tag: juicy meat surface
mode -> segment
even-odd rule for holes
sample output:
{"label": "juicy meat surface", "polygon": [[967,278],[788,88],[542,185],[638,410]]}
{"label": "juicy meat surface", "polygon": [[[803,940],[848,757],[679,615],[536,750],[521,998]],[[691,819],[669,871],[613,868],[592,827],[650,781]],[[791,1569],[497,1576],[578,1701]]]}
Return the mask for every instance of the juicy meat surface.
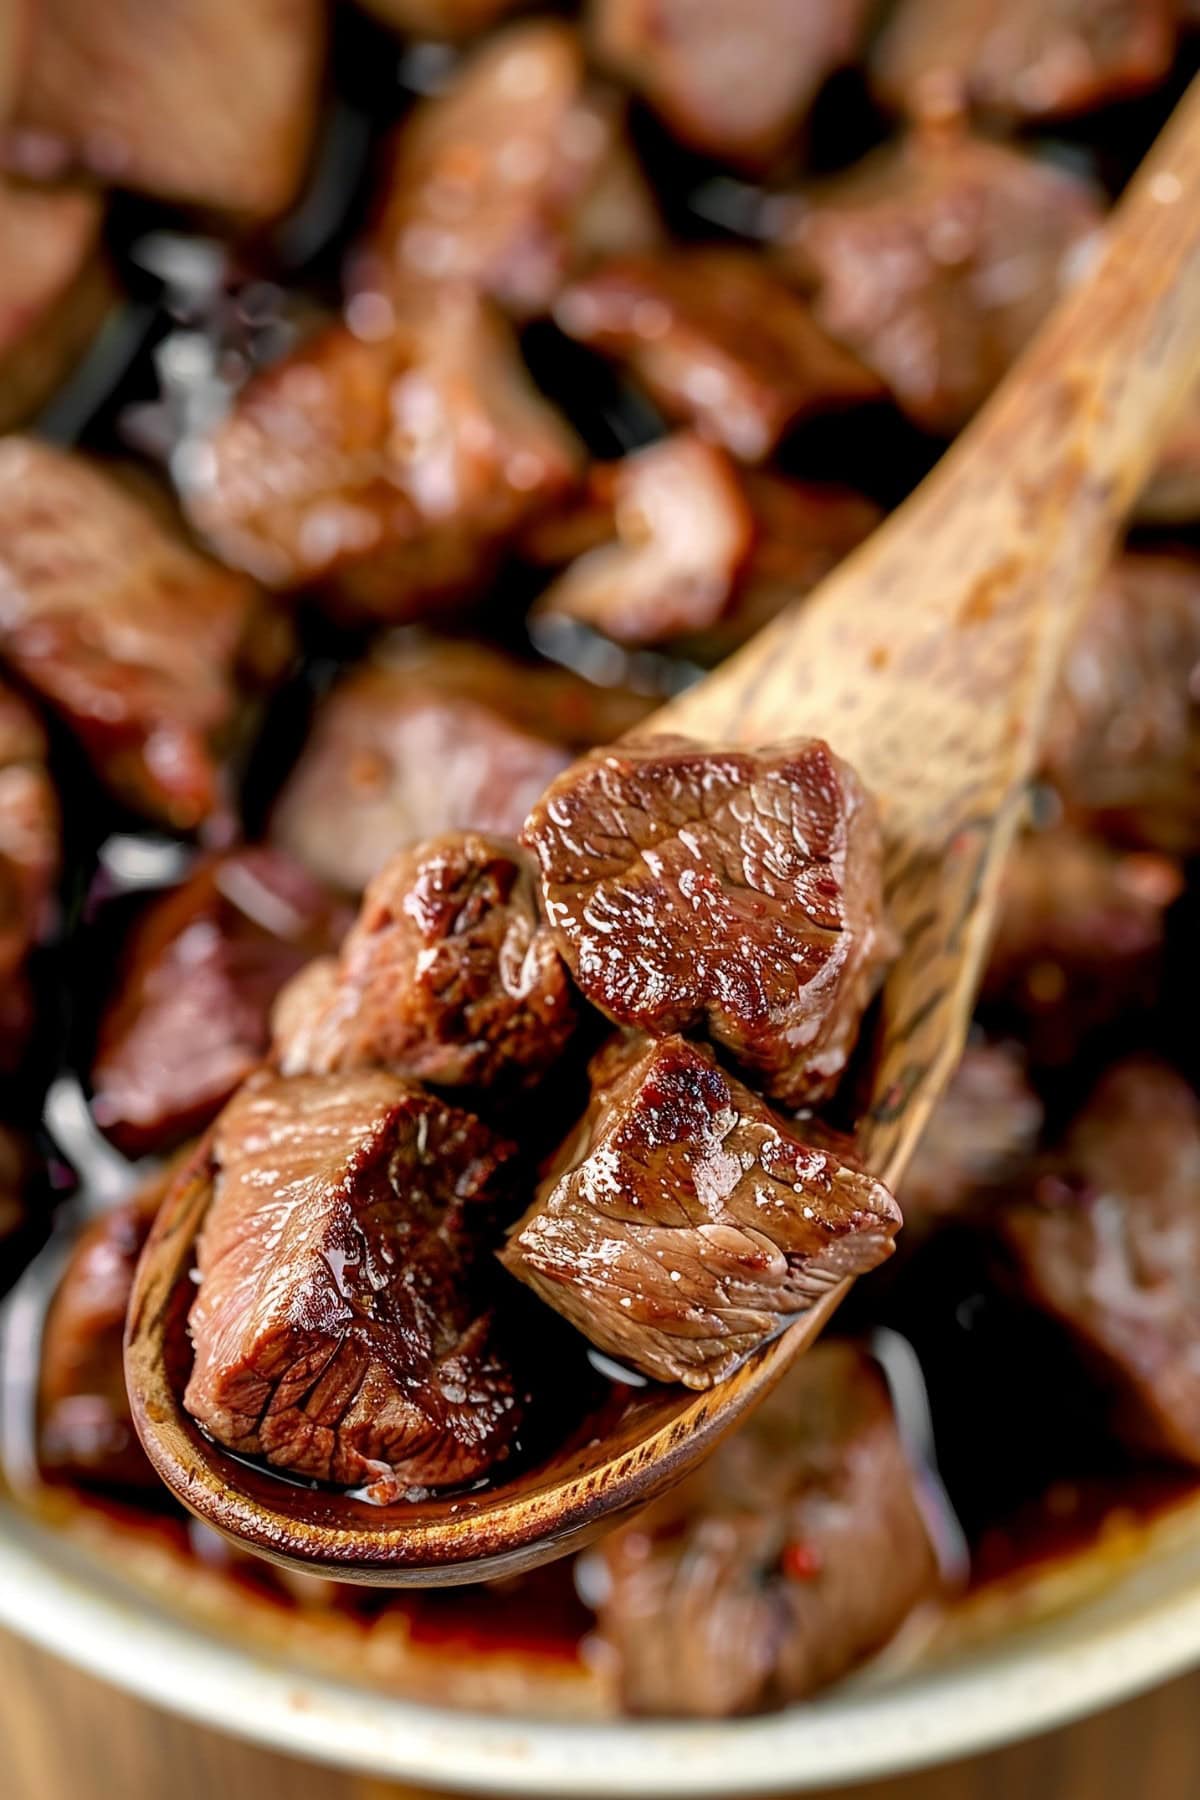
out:
{"label": "juicy meat surface", "polygon": [[361,665],[344,676],[318,708],[310,737],[282,791],[272,819],[272,836],[325,879],[347,891],[360,892],[393,852],[447,831],[465,829],[515,838],[530,808],[576,750],[619,736],[647,712],[650,703],[621,689],[601,689],[565,670],[522,663],[484,647],[442,643],[408,650]]}
{"label": "juicy meat surface", "polygon": [[422,617],[472,593],[490,577],[500,551],[525,523],[570,491],[578,475],[578,446],[564,421],[534,388],[510,331],[498,315],[464,288],[441,292],[369,339],[356,335],[349,325],[331,325],[250,380],[208,440],[202,475],[184,494],[190,518],[225,560],[277,589],[320,583],[350,615],[401,621]]}
{"label": "juicy meat surface", "polygon": [[214,1195],[196,1250],[200,1286],[189,1317],[196,1358],[184,1398],[188,1410],[219,1442],[305,1476],[368,1490],[380,1502],[398,1498],[406,1488],[451,1486],[477,1478],[508,1455],[521,1421],[522,1403],[501,1344],[488,1284],[493,1217],[506,1150],[476,1119],[389,1075],[377,1072],[333,1077],[251,1077],[214,1126],[212,1149]]}
{"label": "juicy meat surface", "polygon": [[462,282],[490,296],[518,318],[544,312],[567,276],[597,256],[651,248],[661,235],[655,209],[624,134],[623,112],[616,96],[589,80],[578,35],[564,21],[540,19],[512,25],[472,54],[439,95],[422,101],[398,130],[382,178],[378,215],[347,271],[352,292],[384,299],[430,283]]}
{"label": "juicy meat surface", "polygon": [[321,0],[173,0],[166,7],[151,0],[107,0],[99,7],[82,0],[37,0],[9,129],[0,139],[9,167],[40,179],[80,167],[107,184],[143,190],[168,200],[257,217],[273,216],[292,202],[304,172],[315,123],[325,35]]}
{"label": "juicy meat surface", "polygon": [[27,420],[48,400],[88,347],[115,298],[115,288],[100,246],[104,201],[93,192],[65,190],[45,191],[0,179],[0,267],[6,272],[0,298],[0,431],[7,431]]}
{"label": "juicy meat surface", "polygon": [[900,0],[875,50],[871,65],[874,88],[884,100],[914,115],[936,118],[972,108],[1013,120],[1058,118],[1121,100],[1156,84],[1168,72],[1176,45],[1176,8],[1172,0]]}
{"label": "juicy meat surface", "polygon": [[621,258],[605,263],[566,288],[555,306],[555,321],[569,336],[623,363],[667,417],[690,425],[743,461],[757,462],[769,454],[792,424],[811,415],[845,408],[881,397],[882,380],[818,325],[805,301],[783,284],[758,254],[731,248],[671,249],[670,253]]}
{"label": "juicy meat surface", "polygon": [[956,1071],[934,1109],[900,1184],[898,1195],[905,1222],[905,1242],[917,1231],[960,1213],[978,1195],[1009,1179],[1029,1161],[1041,1129],[1044,1111],[1027,1078],[1023,1056],[1012,1043],[969,1042]]}
{"label": "juicy meat surface", "polygon": [[1069,279],[1073,258],[1102,221],[1099,201],[1086,181],[1013,148],[947,130],[928,130],[883,148],[779,211],[778,246],[783,264],[812,290],[815,316],[830,336],[852,349],[886,385],[902,409],[927,430],[950,435],[977,409],[1036,331]]}
{"label": "juicy meat surface", "polygon": [[26,958],[47,924],[60,865],[60,817],[58,799],[46,765],[47,745],[43,728],[25,701],[12,691],[0,685],[0,1071],[9,1072],[18,1065],[33,1019],[33,1003],[25,972]]}
{"label": "juicy meat surface", "polygon": [[682,141],[708,154],[758,170],[771,162],[797,134],[818,91],[831,74],[855,60],[873,9],[867,0],[637,0],[592,0],[590,22],[596,56],[634,87]]}
{"label": "juicy meat surface", "polygon": [[706,1389],[728,1376],[745,1357],[846,1277],[864,1273],[889,1257],[902,1217],[886,1188],[851,1164],[810,1127],[788,1124],[719,1066],[709,1051],[677,1037],[653,1042],[636,1037],[607,1046],[592,1063],[592,1097],[582,1121],[563,1145],[526,1215],[512,1228],[501,1259],[506,1267],[601,1349],[655,1379]]}
{"label": "juicy meat surface", "polygon": [[11,437],[0,442],[0,653],[76,734],[102,780],[126,805],[174,828],[193,829],[217,811],[224,800],[217,751],[235,723],[245,676],[273,674],[286,647],[253,584],[208,560],[165,530],[151,509],[81,457],[30,439]]}
{"label": "juicy meat surface", "polygon": [[547,916],[567,965],[585,996],[616,1022],[661,1035],[704,1027],[774,1097],[791,1106],[826,1096],[836,1087],[893,944],[882,912],[880,836],[875,808],[853,771],[820,740],[798,739],[757,752],[712,747],[664,736],[594,751],[557,779],[533,808],[523,833],[540,866]]}
{"label": "juicy meat surface", "polygon": [[1200,1465],[1200,1103],[1189,1086],[1172,1068],[1146,1060],[1117,1065],[1100,1082],[1049,1169],[1005,1210],[997,1222],[1030,1299],[1065,1325],[1088,1361],[1103,1372],[1117,1400],[1114,1426],[1134,1446]]}
{"label": "juicy meat surface", "polygon": [[725,1716],[787,1704],[834,1680],[887,1643],[917,1604],[937,1598],[938,1565],[918,1500],[917,1480],[901,1441],[883,1378],[873,1361],[851,1343],[825,1341],[806,1352],[762,1405],[694,1474],[628,1524],[609,1534],[590,1558],[588,1588],[597,1592],[600,1635],[617,1654],[623,1701],[633,1712]]}
{"label": "juicy meat surface", "polygon": [[270,1009],[280,988],[314,956],[336,947],[349,921],[348,910],[320,883],[281,850],[254,846],[204,860],[180,886],[151,902],[127,939],[113,990],[100,1022],[91,1075],[93,1117],[110,1138],[129,1156],[158,1152],[205,1127],[270,1046]]}
{"label": "juicy meat surface", "polygon": [[1187,855],[1200,851],[1200,560],[1180,555],[1127,553],[1118,558],[1080,624],[1062,667],[1044,759],[1045,772],[1060,790],[1069,811],[1121,843]]}
{"label": "juicy meat surface", "polygon": [[329,1074],[379,1066],[437,1086],[478,1088],[534,1082],[561,1058],[575,1030],[576,1013],[565,968],[538,912],[535,881],[523,853],[504,841],[474,833],[453,833],[394,856],[368,886],[359,914],[337,958],[322,958],[296,977],[280,997],[275,1014],[276,1052],[284,1073]]}

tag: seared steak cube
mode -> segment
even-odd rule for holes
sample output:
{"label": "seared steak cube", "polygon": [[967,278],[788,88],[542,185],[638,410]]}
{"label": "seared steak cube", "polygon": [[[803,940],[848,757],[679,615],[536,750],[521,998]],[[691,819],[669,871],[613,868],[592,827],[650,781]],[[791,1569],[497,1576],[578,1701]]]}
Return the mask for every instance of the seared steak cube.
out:
{"label": "seared steak cube", "polygon": [[887,1643],[918,1603],[937,1598],[939,1570],[918,1497],[917,1476],[908,1461],[877,1365],[852,1344],[827,1342],[810,1349],[749,1419],[694,1474],[628,1524],[611,1533],[589,1559],[587,1589],[597,1595],[600,1636],[616,1653],[623,1701],[632,1712],[716,1717],[782,1706],[834,1680]]}
{"label": "seared steak cube", "polygon": [[82,356],[114,301],[115,291],[101,248],[102,199],[92,192],[64,190],[47,191],[0,180],[0,267],[6,272],[0,298],[0,431],[7,431],[31,417],[48,399]]}
{"label": "seared steak cube", "polygon": [[272,822],[272,835],[325,879],[349,891],[360,892],[393,852],[446,831],[466,828],[513,838],[536,799],[571,760],[571,751],[620,735],[648,711],[648,703],[620,689],[603,690],[564,670],[526,665],[481,646],[442,644],[415,649],[363,665],[344,676],[318,709],[311,736],[281,794]]}
{"label": "seared steak cube", "polygon": [[23,698],[0,686],[0,1069],[7,1071],[18,1065],[33,1018],[32,998],[24,974],[27,956],[45,927],[60,864],[60,828],[58,800],[45,763],[47,748],[43,729]]}
{"label": "seared steak cube", "polygon": [[914,115],[938,118],[970,107],[1008,120],[1045,119],[1075,114],[1130,96],[1156,84],[1169,70],[1176,43],[1176,6],[1169,0],[930,0],[900,0],[871,60],[874,85],[884,99]]}
{"label": "seared steak cube", "polygon": [[201,556],[163,528],[151,509],[82,458],[33,440],[13,437],[0,441],[0,655],[62,716],[94,763],[98,774],[124,803],[179,830],[195,828],[219,809],[223,796],[217,750],[233,726],[240,699],[239,680],[253,663],[255,675],[268,672],[284,647],[251,583]]}
{"label": "seared steak cube", "polygon": [[788,1124],[721,1068],[707,1050],[675,1036],[657,1042],[635,1037],[606,1047],[594,1060],[592,1097],[583,1120],[561,1148],[529,1211],[512,1229],[501,1257],[506,1267],[603,1350],[652,1378],[706,1389],[728,1376],[745,1357],[820,1299],[841,1279],[868,1271],[890,1256],[901,1216],[886,1188],[849,1162],[817,1128]]}
{"label": "seared steak cube", "polygon": [[502,1348],[488,1289],[493,1214],[506,1150],[476,1119],[385,1073],[333,1077],[251,1077],[218,1118],[212,1145],[214,1196],[196,1249],[200,1286],[189,1317],[196,1357],[185,1395],[187,1409],[219,1442],[299,1474],[367,1491],[383,1503],[414,1487],[447,1487],[476,1479],[508,1455],[521,1419],[521,1402]]}
{"label": "seared steak cube", "polygon": [[797,135],[815,96],[828,76],[855,60],[872,11],[870,0],[633,0],[592,0],[591,19],[595,50],[601,61],[631,83],[682,141],[710,155],[755,169],[770,163]]}
{"label": "seared steak cube", "polygon": [[538,912],[534,879],[522,852],[504,841],[473,833],[454,833],[397,854],[374,879],[338,958],[322,958],[296,977],[280,997],[275,1014],[276,1054],[285,1073],[323,1074],[377,1067],[445,1087],[509,1087],[537,1079],[560,1059],[575,1029],[576,1014],[565,969]]}
{"label": "seared steak cube", "polygon": [[1028,1081],[1021,1053],[1011,1043],[969,1042],[956,1072],[936,1104],[902,1180],[898,1195],[905,1221],[906,1237],[959,1213],[981,1194],[1012,1178],[1031,1156],[1042,1125],[1043,1108]]}
{"label": "seared steak cube", "polygon": [[590,82],[577,34],[563,21],[541,19],[511,26],[473,54],[440,95],[421,102],[399,130],[384,174],[379,215],[348,269],[348,286],[378,309],[379,300],[430,284],[461,282],[489,295],[518,318],[544,312],[566,277],[596,256],[651,248],[660,236],[655,210],[624,136],[624,120],[616,96]]}
{"label": "seared steak cube", "polygon": [[100,7],[83,0],[36,0],[26,49],[18,65],[10,128],[0,141],[11,167],[37,177],[81,167],[105,183],[147,191],[166,199],[259,218],[278,214],[293,200],[303,174],[313,133],[324,40],[324,9],[319,0],[173,0],[165,7],[152,0],[108,0]]}
{"label": "seared steak cube", "polygon": [[129,936],[110,1000],[100,1022],[91,1078],[93,1116],[124,1153],[135,1156],[161,1150],[204,1127],[266,1053],[270,1043],[270,1008],[279,990],[312,957],[335,947],[349,921],[346,909],[301,866],[276,848],[246,848],[203,861],[180,886],[152,902]]}
{"label": "seared steak cube", "polygon": [[1032,1302],[1065,1325],[1088,1362],[1102,1371],[1116,1400],[1114,1425],[1130,1444],[1192,1464],[1200,1464],[1200,1104],[1188,1084],[1167,1065],[1132,1060],[1113,1068],[1097,1087],[1051,1167],[1004,1211],[997,1223]]}
{"label": "seared steak cube", "polygon": [[531,812],[523,836],[540,864],[547,915],[564,958],[583,994],[616,1022],[660,1035],[705,1028],[773,1096],[792,1106],[827,1095],[836,1087],[892,946],[882,915],[880,834],[874,806],[855,774],[819,740],[799,739],[758,752],[713,747],[665,736],[590,754],[554,782]]}
{"label": "seared steak cube", "polygon": [[1068,280],[1072,259],[1101,221],[1099,204],[1085,181],[1012,148],[944,131],[928,131],[887,147],[780,212],[779,241],[783,262],[813,290],[816,319],[832,337],[850,347],[885,383],[902,409],[929,431],[950,435],[980,405],[1036,331]]}
{"label": "seared steak cube", "polygon": [[418,618],[476,591],[491,573],[498,555],[523,524],[570,489],[577,476],[577,447],[568,427],[533,387],[509,329],[486,305],[462,288],[433,296],[381,336],[363,339],[347,326],[331,326],[252,379],[208,441],[198,476],[185,495],[190,517],[226,560],[279,589],[321,583],[350,614],[394,620]]}
{"label": "seared steak cube", "polygon": [[880,398],[881,379],[821,329],[805,302],[780,281],[760,256],[741,249],[698,248],[615,260],[580,278],[563,292],[555,308],[555,320],[568,335],[622,362],[667,416],[691,425],[743,461],[757,462],[769,454],[789,427],[802,418]]}

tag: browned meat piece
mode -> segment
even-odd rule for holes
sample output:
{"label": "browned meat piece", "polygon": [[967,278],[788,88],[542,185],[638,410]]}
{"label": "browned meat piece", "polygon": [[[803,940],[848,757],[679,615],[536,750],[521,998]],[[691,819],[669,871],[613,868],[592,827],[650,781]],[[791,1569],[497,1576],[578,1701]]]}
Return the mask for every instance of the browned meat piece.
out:
{"label": "browned meat piece", "polygon": [[192,829],[214,813],[223,801],[216,747],[230,733],[239,705],[238,677],[250,671],[266,675],[287,648],[253,584],[207,560],[163,529],[152,512],[116,482],[71,453],[15,436],[0,443],[0,654],[64,719],[95,763],[99,775],[123,802],[178,829]]}
{"label": "browned meat piece", "polygon": [[643,0],[592,0],[592,35],[598,57],[637,89],[680,139],[703,152],[757,170],[770,163],[797,134],[818,91],[828,77],[856,59],[873,9],[870,0]]}
{"label": "browned meat piece", "polygon": [[10,430],[33,415],[49,398],[82,356],[113,302],[116,292],[99,243],[104,202],[92,192],[64,190],[45,191],[0,180],[0,266],[5,272],[0,297],[0,431]]}
{"label": "browned meat piece", "polygon": [[874,86],[883,99],[913,115],[939,118],[972,108],[1009,120],[1046,119],[1081,113],[1153,86],[1169,71],[1177,40],[1175,0],[900,0],[871,60]]}
{"label": "browned meat piece", "polygon": [[1181,854],[1200,851],[1200,561],[1180,556],[1127,554],[1118,559],[1077,632],[1061,675],[1044,765],[1072,813],[1121,842]]}
{"label": "browned meat piece", "polygon": [[304,171],[313,134],[324,43],[324,7],[319,0],[174,0],[165,7],[152,0],[108,0],[100,7],[83,0],[38,0],[9,128],[0,144],[10,168],[40,178],[82,167],[107,183],[141,190],[172,200],[255,217],[277,215],[292,201]]}
{"label": "browned meat piece", "polygon": [[779,211],[778,240],[783,262],[813,290],[815,316],[832,337],[849,346],[885,382],[901,407],[926,429],[951,435],[984,400],[1039,326],[1066,282],[1073,256],[1101,220],[1098,201],[1085,181],[1012,148],[932,129],[877,151],[860,165]]}
{"label": "browned meat piece", "polygon": [[0,1122],[0,1253],[21,1231],[29,1219],[28,1190],[35,1166],[32,1149],[25,1137],[11,1126]]}
{"label": "browned meat piece", "polygon": [[533,1082],[560,1059],[575,1029],[576,1014],[565,969],[538,912],[534,880],[523,854],[508,842],[471,833],[453,833],[394,856],[368,887],[359,915],[337,959],[324,957],[297,976],[281,996],[275,1014],[276,1048],[284,1073],[330,1074],[380,1066],[443,1087],[485,1087]]}
{"label": "browned meat piece", "polygon": [[279,989],[312,958],[336,946],[349,921],[348,912],[302,867],[278,849],[248,848],[203,861],[179,887],[153,902],[131,933],[100,1028],[92,1074],[92,1110],[98,1124],[127,1155],[138,1156],[160,1150],[205,1126],[270,1048],[270,1009]]}
{"label": "browned meat piece", "polygon": [[679,1487],[607,1537],[591,1560],[589,1588],[597,1590],[600,1634],[617,1654],[623,1701],[634,1712],[718,1717],[784,1705],[832,1681],[887,1643],[916,1605],[937,1595],[938,1566],[884,1382],[875,1364],[852,1344],[828,1342],[809,1350],[752,1417]]}
{"label": "browned meat piece", "polygon": [[792,1128],[718,1065],[709,1051],[675,1036],[657,1042],[636,1037],[607,1046],[592,1063],[592,1099],[582,1121],[561,1148],[526,1215],[511,1230],[502,1258],[506,1267],[599,1347],[652,1378],[704,1389],[726,1378],[745,1357],[821,1298],[842,1278],[867,1272],[888,1257],[902,1217],[886,1188],[842,1158],[824,1133],[817,1144],[803,1124]]}
{"label": "browned meat piece", "polygon": [[603,690],[563,670],[520,663],[480,646],[443,643],[354,669],[335,687],[318,711],[312,735],[280,797],[272,823],[273,835],[326,880],[359,893],[394,851],[449,830],[471,829],[514,837],[537,798],[577,750],[620,736],[649,710],[649,703],[620,689]]}
{"label": "browned meat piece", "polygon": [[1200,1103],[1182,1078],[1165,1065],[1130,1060],[1109,1071],[1072,1128],[1055,1164],[1002,1213],[998,1224],[1031,1299],[1066,1325],[1089,1361],[1103,1369],[1119,1402],[1115,1424],[1130,1443],[1200,1465]]}
{"label": "browned meat piece", "polygon": [[60,826],[58,800],[45,763],[47,747],[43,728],[25,702],[10,690],[0,687],[0,1070],[11,1071],[19,1063],[33,1019],[33,1002],[24,971],[27,955],[46,925],[60,862]]}
{"label": "browned meat piece", "polygon": [[1017,1025],[1032,1057],[1041,1064],[1069,1064],[1089,1035],[1125,1014],[1145,1008],[1156,996],[1163,952],[1166,910],[1183,890],[1183,874],[1174,860],[1152,853],[1124,853],[1065,827],[1022,838],[1009,857],[983,989],[984,997]]}
{"label": "browned meat piece", "polygon": [[411,1487],[444,1487],[474,1480],[509,1454],[523,1411],[488,1298],[489,1240],[505,1149],[476,1119],[385,1073],[334,1077],[251,1077],[217,1121],[212,1149],[214,1196],[198,1245],[199,1290],[189,1316],[196,1357],[184,1399],[189,1411],[219,1442],[302,1475],[370,1490],[370,1497],[387,1502]]}
{"label": "browned meat piece", "polygon": [[805,302],[781,283],[758,255],[745,250],[704,248],[613,260],[565,289],[555,308],[555,320],[566,334],[624,363],[666,416],[689,424],[742,460],[756,462],[769,454],[789,427],[803,417],[877,399],[882,391],[881,380],[819,327]]}
{"label": "browned meat piece", "polygon": [[47,1314],[41,1354],[38,1449],[40,1466],[48,1476],[111,1487],[157,1488],[158,1480],[141,1450],[132,1421],[123,1373],[122,1342],[126,1311],[137,1260],[174,1172],[170,1168],[151,1177],[132,1197],[86,1226],[74,1246]]}
{"label": "browned meat piece", "polygon": [[596,257],[653,248],[661,234],[653,203],[625,139],[622,111],[616,96],[590,82],[577,35],[565,22],[544,19],[513,25],[474,53],[442,94],[421,103],[396,134],[375,223],[349,265],[348,285],[371,317],[388,298],[428,283],[461,282],[486,293],[519,318],[545,311],[567,275]]}
{"label": "browned meat piece", "polygon": [[535,390],[507,325],[469,291],[443,291],[409,322],[367,342],[345,326],[330,327],[252,380],[209,440],[202,475],[185,496],[190,518],[225,560],[277,588],[323,584],[350,613],[395,620],[416,618],[469,595],[486,582],[502,549],[526,522],[570,490],[578,477],[579,449],[565,422]]}
{"label": "browned meat piece", "polygon": [[361,4],[384,23],[401,32],[425,38],[466,39],[481,33],[508,13],[516,10],[523,0],[359,0]]}
{"label": "browned meat piece", "polygon": [[532,811],[523,834],[540,865],[548,918],[568,967],[586,997],[617,1022],[661,1035],[702,1027],[745,1066],[765,1090],[790,1107],[828,1095],[838,1083],[892,945],[882,916],[880,839],[875,807],[854,772],[817,739],[797,739],[759,753],[703,746],[681,738],[663,737],[592,753],[555,781]]}
{"label": "browned meat piece", "polygon": [[973,1042],[967,1046],[958,1068],[932,1114],[906,1172],[899,1193],[907,1236],[961,1211],[978,1194],[1011,1177],[1030,1157],[1041,1129],[1043,1110],[1027,1079],[1023,1056],[1008,1043]]}

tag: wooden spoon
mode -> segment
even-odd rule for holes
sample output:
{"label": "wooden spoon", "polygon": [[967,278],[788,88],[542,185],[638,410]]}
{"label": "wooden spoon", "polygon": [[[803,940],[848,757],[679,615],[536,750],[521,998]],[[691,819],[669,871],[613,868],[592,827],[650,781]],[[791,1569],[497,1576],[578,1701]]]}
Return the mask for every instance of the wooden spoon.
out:
{"label": "wooden spoon", "polygon": [[[759,745],[799,733],[820,734],[856,766],[881,803],[887,843],[886,894],[905,946],[884,990],[875,1073],[860,1140],[869,1167],[894,1186],[963,1046],[1001,874],[1035,761],[1062,652],[1081,605],[1094,592],[1120,527],[1200,369],[1200,83],[1192,87],[1112,220],[1097,265],[1073,290],[995,397],[913,497],[809,599],[789,610],[714,674],[657,714],[653,726],[712,741]],[[203,1518],[277,1563],[383,1586],[451,1584],[511,1573],[560,1555],[681,1479],[770,1389],[825,1325],[841,1296],[836,1290],[709,1393],[651,1386],[544,1464],[479,1493],[379,1507],[283,1479],[225,1453],[202,1434],[180,1405],[189,1354],[185,1330],[193,1249],[210,1197],[203,1157],[165,1205],[139,1270],[127,1328],[126,1369],[137,1425],[147,1452],[169,1489]]]}

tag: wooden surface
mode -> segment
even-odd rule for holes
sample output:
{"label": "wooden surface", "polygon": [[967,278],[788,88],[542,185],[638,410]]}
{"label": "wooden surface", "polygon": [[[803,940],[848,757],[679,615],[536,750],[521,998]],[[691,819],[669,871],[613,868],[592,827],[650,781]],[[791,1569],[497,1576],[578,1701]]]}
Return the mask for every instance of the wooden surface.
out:
{"label": "wooden surface", "polygon": [[[234,1742],[157,1713],[0,1633],[0,1742],[3,1746],[2,1800],[430,1800],[415,1790],[312,1768]],[[1200,1677],[1198,1672],[1081,1725],[990,1756],[889,1782],[838,1790],[839,1800],[1060,1800],[1195,1800],[1200,1793]]]}

